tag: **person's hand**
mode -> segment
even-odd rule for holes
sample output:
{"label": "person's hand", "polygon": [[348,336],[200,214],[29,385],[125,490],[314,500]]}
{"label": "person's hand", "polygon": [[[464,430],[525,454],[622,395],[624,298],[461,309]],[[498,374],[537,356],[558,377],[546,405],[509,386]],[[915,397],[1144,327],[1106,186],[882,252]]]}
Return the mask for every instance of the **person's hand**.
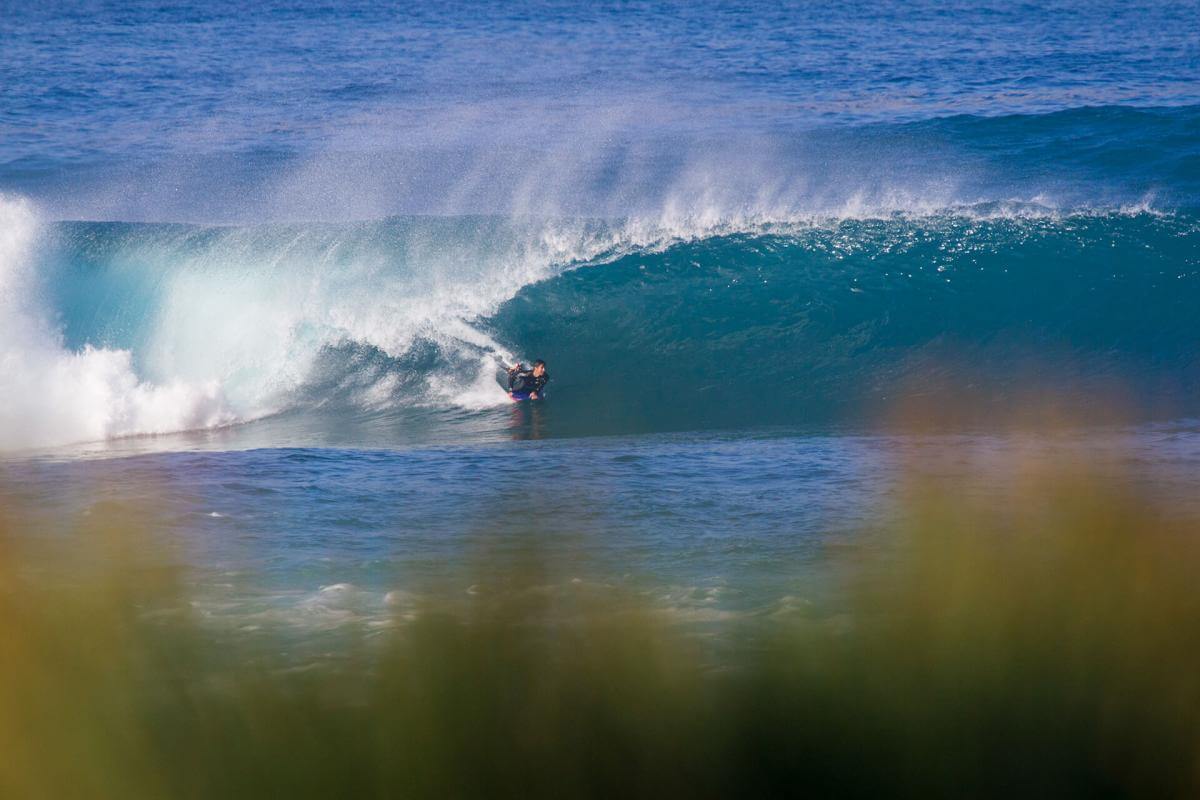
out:
{"label": "person's hand", "polygon": [[537,392],[531,392],[530,395],[530,399],[539,399],[538,396]]}

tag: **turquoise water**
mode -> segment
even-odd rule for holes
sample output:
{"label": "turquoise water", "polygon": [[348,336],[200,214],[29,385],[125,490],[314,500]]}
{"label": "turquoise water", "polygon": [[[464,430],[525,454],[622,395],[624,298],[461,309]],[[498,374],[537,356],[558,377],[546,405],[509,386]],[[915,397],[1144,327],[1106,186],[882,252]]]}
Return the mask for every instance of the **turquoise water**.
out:
{"label": "turquoise water", "polygon": [[[379,611],[400,593],[440,576],[472,585],[469,566],[482,550],[547,536],[591,571],[580,579],[644,582],[669,606],[698,614],[763,613],[809,598],[827,553],[884,514],[918,461],[948,475],[996,468],[1024,447],[1008,427],[1037,397],[1073,423],[1070,447],[1160,487],[1182,508],[1195,493],[1200,344],[1200,37],[1194,3],[1060,3],[1036,6],[1007,3],[693,4],[449,4],[392,8],[271,4],[250,15],[234,4],[3,8],[0,24],[0,439],[5,487],[46,512],[50,530],[110,498],[166,504],[170,532],[218,606],[235,615],[311,611],[326,622]],[[499,386],[500,364],[542,357],[550,363],[549,399],[513,407]],[[935,437],[893,422],[912,414],[955,428]]]}
{"label": "turquoise water", "polygon": [[[1194,415],[1200,372],[1197,368],[1195,310],[1200,304],[1200,217],[1188,211],[1076,211],[1065,213],[1025,206],[1000,209],[969,207],[922,215],[727,223],[694,231],[627,221],[511,221],[497,217],[402,217],[357,224],[226,226],[59,222],[45,234],[36,267],[68,352],[92,346],[132,354],[131,373],[152,393],[180,383],[180,400],[209,425],[250,421],[248,435],[283,445],[310,442],[400,447],[419,441],[461,442],[505,437],[517,417],[543,437],[868,423],[936,388],[977,417],[1003,417],[1029,395],[1052,392],[1086,408],[1118,393],[1131,395],[1129,412],[1150,418]],[[513,411],[500,387],[500,364],[536,356],[551,363],[551,403]],[[120,421],[136,434],[140,425],[194,427],[186,417],[163,422],[154,400]]]}

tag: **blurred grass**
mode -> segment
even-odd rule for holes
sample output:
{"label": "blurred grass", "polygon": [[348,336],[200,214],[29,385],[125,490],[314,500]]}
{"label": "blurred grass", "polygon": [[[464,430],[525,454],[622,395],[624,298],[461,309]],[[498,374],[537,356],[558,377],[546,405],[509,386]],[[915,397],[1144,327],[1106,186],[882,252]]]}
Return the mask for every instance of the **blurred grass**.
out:
{"label": "blurred grass", "polygon": [[193,612],[183,568],[174,568],[154,509],[99,506],[68,541],[42,541],[10,501],[0,517],[0,798],[766,796],[1193,797],[1200,789],[1200,526],[1130,491],[1131,481],[1098,477],[1077,465],[1057,463],[1026,473],[1002,500],[942,482],[913,488],[901,514],[851,550],[844,614],[729,625],[719,665],[701,654],[700,645],[635,597],[542,592],[551,569],[536,551],[507,567],[495,590],[468,597],[433,593],[376,648],[350,648],[336,667],[282,670],[250,657],[240,639],[202,622]]}

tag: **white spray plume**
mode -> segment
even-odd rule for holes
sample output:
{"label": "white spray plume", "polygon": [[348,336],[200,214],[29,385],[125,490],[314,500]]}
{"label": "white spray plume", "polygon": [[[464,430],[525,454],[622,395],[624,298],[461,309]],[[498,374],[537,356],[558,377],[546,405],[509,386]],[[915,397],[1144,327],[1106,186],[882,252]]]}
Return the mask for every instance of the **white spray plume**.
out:
{"label": "white spray plume", "polygon": [[0,450],[72,443],[138,433],[155,433],[211,426],[232,420],[216,384],[190,385],[176,381],[161,386],[141,382],[134,373],[130,351],[87,347],[76,352],[66,349],[43,304],[32,255],[39,233],[38,215],[27,200],[0,196],[0,397]]}

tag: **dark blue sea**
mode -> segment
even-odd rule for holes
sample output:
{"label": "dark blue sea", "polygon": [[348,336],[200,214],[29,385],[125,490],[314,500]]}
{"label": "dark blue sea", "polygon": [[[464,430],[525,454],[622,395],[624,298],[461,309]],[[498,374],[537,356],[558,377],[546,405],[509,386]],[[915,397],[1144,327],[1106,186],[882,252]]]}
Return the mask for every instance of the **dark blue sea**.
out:
{"label": "dark blue sea", "polygon": [[[1185,2],[914,2],[247,4],[237,3],[0,3],[0,485],[9,501],[37,510],[39,536],[65,535],[103,503],[151,508],[214,618],[308,630],[382,619],[434,581],[477,592],[491,559],[538,539],[565,565],[565,579],[631,587],[688,621],[707,622],[821,603],[830,550],[858,546],[918,473],[1003,487],[1013,465],[1071,454],[1194,507],[1200,480],[1200,8]],[[503,391],[501,364],[545,358],[551,377],[544,401],[514,405]]]}

